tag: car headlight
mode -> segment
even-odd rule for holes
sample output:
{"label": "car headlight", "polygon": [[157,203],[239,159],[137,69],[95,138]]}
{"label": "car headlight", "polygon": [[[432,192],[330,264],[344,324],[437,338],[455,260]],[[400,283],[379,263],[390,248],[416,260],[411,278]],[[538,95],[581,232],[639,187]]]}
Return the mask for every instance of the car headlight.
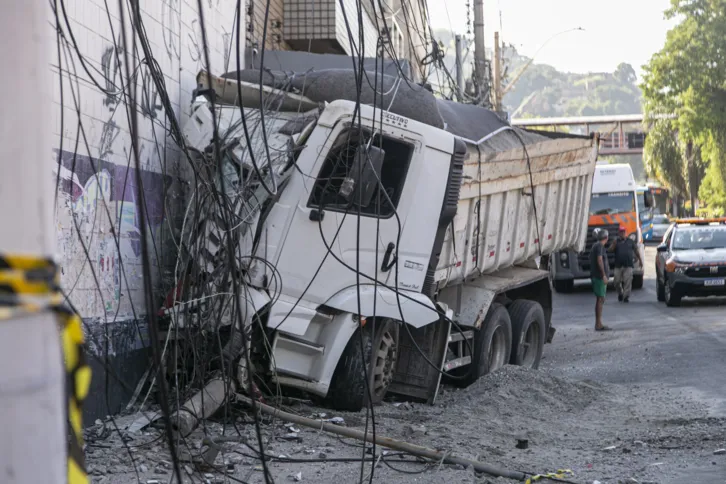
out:
{"label": "car headlight", "polygon": [[667,272],[682,274],[686,271],[690,264],[685,264],[678,261],[672,258],[666,261],[665,268]]}

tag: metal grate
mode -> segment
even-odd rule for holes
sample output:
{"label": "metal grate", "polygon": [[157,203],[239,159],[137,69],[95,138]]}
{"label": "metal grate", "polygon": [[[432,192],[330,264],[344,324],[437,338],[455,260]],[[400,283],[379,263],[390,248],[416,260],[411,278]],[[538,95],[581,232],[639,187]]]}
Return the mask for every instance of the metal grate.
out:
{"label": "metal grate", "polygon": [[[586,247],[584,251],[578,254],[578,264],[583,271],[590,271],[590,262],[589,258],[590,254],[590,250],[595,241],[593,233],[596,228],[606,229],[608,232],[611,239],[617,236],[619,227],[619,224],[604,224],[602,225],[598,225],[588,226],[586,241]],[[615,257],[614,253],[608,252],[608,260],[611,271],[614,267]]]}
{"label": "metal grate", "polygon": [[[721,277],[726,277],[726,265],[724,266],[707,266],[691,267],[686,270],[686,275],[690,277],[702,278]],[[714,273],[713,269],[717,270]]]}

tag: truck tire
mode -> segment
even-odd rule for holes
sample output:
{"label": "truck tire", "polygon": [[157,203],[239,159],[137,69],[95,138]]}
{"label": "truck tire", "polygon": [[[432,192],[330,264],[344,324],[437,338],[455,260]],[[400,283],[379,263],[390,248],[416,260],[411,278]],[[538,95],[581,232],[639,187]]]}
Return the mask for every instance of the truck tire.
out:
{"label": "truck tire", "polygon": [[[376,321],[376,337],[372,337],[372,320],[366,327],[357,329],[346,346],[337,365],[324,403],[334,409],[344,411],[360,411],[368,401],[367,386],[365,380],[365,365],[370,364],[372,351],[375,347],[375,359],[372,365],[368,367],[367,374],[370,380],[370,390],[373,404],[381,404],[394,375],[398,355],[399,335],[399,324],[391,319]],[[364,352],[361,352],[361,337],[362,335]]]}
{"label": "truck tire", "polygon": [[642,289],[644,280],[644,275],[633,275],[632,286],[633,289]]}
{"label": "truck tire", "polygon": [[572,293],[574,289],[574,280],[554,280],[553,283],[556,292],[561,293]]}
{"label": "truck tire", "polygon": [[677,307],[681,305],[681,301],[682,297],[679,291],[671,286],[668,282],[667,278],[665,278],[664,283],[664,294],[666,305],[669,307]]}
{"label": "truck tire", "polygon": [[480,328],[475,333],[472,352],[472,360],[470,365],[458,369],[451,373],[456,376],[466,376],[462,379],[446,379],[457,386],[464,387],[471,385],[479,378],[496,370],[509,363],[511,352],[512,330],[510,317],[505,307],[497,303],[492,303]]}
{"label": "truck tire", "polygon": [[546,325],[544,312],[540,304],[534,301],[520,299],[515,301],[508,307],[512,328],[512,346],[510,363],[516,365],[534,369],[538,369],[543,352],[546,336]]}

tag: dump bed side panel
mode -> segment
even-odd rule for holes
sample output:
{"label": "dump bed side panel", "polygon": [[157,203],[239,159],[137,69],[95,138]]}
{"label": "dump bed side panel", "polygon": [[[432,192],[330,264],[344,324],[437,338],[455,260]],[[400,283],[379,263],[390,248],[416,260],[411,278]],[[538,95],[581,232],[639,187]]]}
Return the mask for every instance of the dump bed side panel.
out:
{"label": "dump bed side panel", "polygon": [[586,233],[588,208],[597,153],[597,145],[593,140],[574,138],[542,141],[522,148],[492,153],[477,149],[477,145],[469,144],[457,213],[445,239],[435,278],[439,288],[516,265],[539,256],[568,248],[582,250]]}

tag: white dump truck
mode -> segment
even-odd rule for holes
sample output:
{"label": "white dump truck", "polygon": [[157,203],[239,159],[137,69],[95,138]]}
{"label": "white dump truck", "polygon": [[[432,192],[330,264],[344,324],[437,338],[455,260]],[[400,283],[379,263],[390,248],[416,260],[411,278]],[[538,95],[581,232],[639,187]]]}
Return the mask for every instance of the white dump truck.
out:
{"label": "white dump truck", "polygon": [[[185,220],[184,245],[204,248],[190,252],[182,265],[189,268],[163,309],[172,328],[243,328],[255,373],[282,387],[304,391],[339,409],[358,410],[370,395],[375,403],[391,392],[415,400],[433,402],[442,378],[464,386],[508,363],[536,368],[553,331],[551,289],[544,263],[548,255],[565,249],[582,250],[585,239],[592,182],[598,143],[590,138],[514,129],[483,108],[438,100],[421,86],[410,86],[401,79],[377,79],[381,88],[342,92],[354,73],[322,72],[305,76],[277,78],[242,72],[219,77],[200,72],[198,96],[184,136],[201,174],[188,211],[207,214]],[[231,336],[224,353],[240,360],[239,374],[247,374],[240,340]],[[232,278],[239,282],[240,316],[231,315]],[[230,259],[223,254],[233,246],[237,265],[228,278],[218,276]],[[220,209],[205,190],[212,183],[227,201],[227,209]],[[207,215],[228,210],[226,229],[221,218]]]}

